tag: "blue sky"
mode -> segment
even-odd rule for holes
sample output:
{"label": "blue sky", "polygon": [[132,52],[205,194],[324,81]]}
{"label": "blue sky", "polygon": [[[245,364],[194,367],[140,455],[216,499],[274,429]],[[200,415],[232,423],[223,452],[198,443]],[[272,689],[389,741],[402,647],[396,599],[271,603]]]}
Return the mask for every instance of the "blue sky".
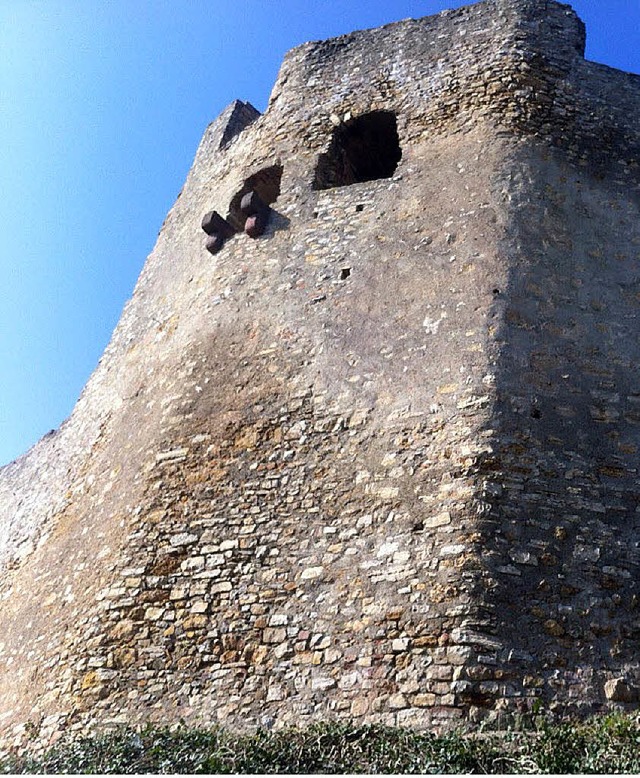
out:
{"label": "blue sky", "polygon": [[[0,179],[3,184],[0,213],[3,232],[0,253],[0,465],[14,459],[67,417],[106,345],[167,212],[181,188],[206,125],[234,98],[248,100],[263,111],[284,53],[295,45],[405,18],[422,16],[467,3],[442,0],[0,0]],[[640,72],[640,0],[575,0],[573,6],[588,26],[588,58],[636,73]]]}

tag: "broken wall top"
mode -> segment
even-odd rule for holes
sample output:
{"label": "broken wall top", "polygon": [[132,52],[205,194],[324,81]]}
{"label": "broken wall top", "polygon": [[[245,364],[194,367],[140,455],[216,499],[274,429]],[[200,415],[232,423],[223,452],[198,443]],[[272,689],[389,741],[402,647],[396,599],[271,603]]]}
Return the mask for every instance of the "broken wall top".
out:
{"label": "broken wall top", "polygon": [[584,155],[607,162],[613,156],[632,162],[639,157],[640,76],[584,60],[586,28],[570,6],[547,0],[490,0],[416,20],[407,20],[298,47],[287,53],[270,98],[268,113],[288,113],[288,125],[298,125],[311,149],[322,145],[331,113],[339,117],[393,105],[409,140],[426,132],[448,133],[471,127],[484,117],[517,130],[542,137],[578,156]]}

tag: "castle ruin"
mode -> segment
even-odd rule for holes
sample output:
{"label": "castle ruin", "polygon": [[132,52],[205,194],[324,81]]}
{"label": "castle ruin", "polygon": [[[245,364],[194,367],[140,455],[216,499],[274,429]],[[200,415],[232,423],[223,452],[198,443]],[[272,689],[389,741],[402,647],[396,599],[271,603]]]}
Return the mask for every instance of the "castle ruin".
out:
{"label": "castle ruin", "polygon": [[0,732],[5,745],[19,744],[29,731],[49,743],[62,732],[153,720],[241,728],[340,719],[427,728],[457,726],[536,708],[576,714],[636,706],[639,698],[640,426],[640,77],[584,60],[585,28],[570,7],[550,0],[486,0],[475,5],[297,47],[286,56],[264,115],[238,100],[207,129],[183,189],[167,218],[109,345],[67,422],[0,473]]}

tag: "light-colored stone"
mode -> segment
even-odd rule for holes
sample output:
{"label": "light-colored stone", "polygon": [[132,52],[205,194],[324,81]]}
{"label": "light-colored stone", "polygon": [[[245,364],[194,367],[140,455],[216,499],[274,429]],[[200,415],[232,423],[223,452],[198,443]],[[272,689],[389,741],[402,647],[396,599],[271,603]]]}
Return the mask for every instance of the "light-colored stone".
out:
{"label": "light-colored stone", "polygon": [[170,540],[171,545],[176,546],[190,545],[198,541],[198,536],[190,533],[180,533],[171,537]]}
{"label": "light-colored stone", "polygon": [[161,452],[156,455],[156,462],[160,463],[172,461],[179,461],[183,460],[187,457],[189,450],[188,448],[184,447]]}
{"label": "light-colored stone", "polygon": [[638,688],[630,684],[623,678],[616,678],[606,681],[604,688],[605,694],[607,699],[615,702],[632,703],[637,701],[639,697]]}
{"label": "light-colored stone", "polygon": [[430,707],[436,704],[437,698],[435,694],[429,693],[421,693],[415,695],[411,701],[412,705],[419,707]]}
{"label": "light-colored stone", "polygon": [[444,511],[439,514],[435,516],[429,517],[424,519],[423,524],[425,528],[434,528],[447,525],[451,523],[451,515],[448,511]]}
{"label": "light-colored stone", "polygon": [[286,639],[287,636],[286,629],[282,628],[265,628],[263,631],[263,638],[262,638],[265,643],[277,643],[275,644],[283,643]]}
{"label": "light-colored stone", "polygon": [[165,608],[151,607],[145,610],[144,617],[145,621],[156,621],[162,617],[165,611]]}
{"label": "light-colored stone", "polygon": [[408,705],[407,700],[402,693],[397,693],[390,696],[388,700],[388,705],[390,709],[395,710],[399,710],[407,707]]}
{"label": "light-colored stone", "polygon": [[324,567],[317,566],[307,568],[302,571],[300,577],[302,581],[310,581],[317,580],[325,576],[325,571]]}
{"label": "light-colored stone", "polygon": [[326,691],[336,686],[336,680],[330,677],[324,676],[316,676],[311,679],[311,687],[312,691]]}
{"label": "light-colored stone", "polygon": [[278,702],[286,699],[287,695],[286,689],[282,686],[273,684],[268,687],[266,701],[269,702]]}

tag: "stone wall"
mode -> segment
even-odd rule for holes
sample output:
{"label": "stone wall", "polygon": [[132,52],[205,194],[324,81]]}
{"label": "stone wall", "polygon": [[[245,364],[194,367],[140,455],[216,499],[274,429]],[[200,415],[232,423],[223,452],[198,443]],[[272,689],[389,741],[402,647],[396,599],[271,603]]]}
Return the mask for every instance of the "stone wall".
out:
{"label": "stone wall", "polygon": [[[637,695],[637,385],[638,148],[639,78],[583,61],[584,27],[569,8],[547,0],[494,0],[420,20],[410,20],[295,49],[286,56],[264,116],[237,101],[206,132],[183,190],[167,219],[99,367],[63,428],[0,473],[0,504],[8,563],[2,580],[0,718],[5,743],[20,743],[28,730],[47,743],[63,730],[154,719],[247,726],[304,723],[328,716],[427,727],[520,713],[539,703],[584,714],[605,705],[633,705]],[[319,156],[330,151],[334,128],[372,111],[394,112],[403,157],[391,177],[318,191],[312,186]],[[225,217],[249,177],[276,165],[284,170],[266,234],[256,240],[236,233],[214,257],[205,251],[201,216],[213,208]]]}

